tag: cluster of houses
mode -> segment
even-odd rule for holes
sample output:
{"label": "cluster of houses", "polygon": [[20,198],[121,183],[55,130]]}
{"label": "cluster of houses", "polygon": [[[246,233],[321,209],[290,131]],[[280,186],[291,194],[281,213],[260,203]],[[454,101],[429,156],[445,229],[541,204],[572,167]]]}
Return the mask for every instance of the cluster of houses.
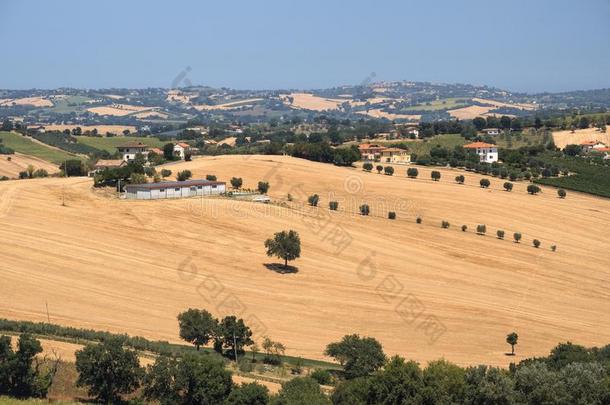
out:
{"label": "cluster of houses", "polygon": [[595,140],[596,141],[585,141],[580,144],[583,153],[596,153],[603,154],[605,159],[610,159],[610,148],[605,144],[599,141]]}
{"label": "cluster of houses", "polygon": [[[364,161],[368,161],[397,164],[409,164],[411,161],[411,154],[406,150],[393,147],[387,147],[377,144],[370,144],[369,143],[359,145],[359,149],[361,156]],[[475,142],[462,146],[466,149],[478,155],[480,162],[489,163],[493,163],[498,161],[498,149],[496,145],[483,142]]]}

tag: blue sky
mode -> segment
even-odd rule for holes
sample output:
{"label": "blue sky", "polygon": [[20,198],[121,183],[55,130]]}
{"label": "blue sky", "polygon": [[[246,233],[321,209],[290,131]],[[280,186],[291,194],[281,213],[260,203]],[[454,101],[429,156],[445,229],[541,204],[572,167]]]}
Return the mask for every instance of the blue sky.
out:
{"label": "blue sky", "polygon": [[362,82],[372,71],[379,80],[404,80],[485,84],[523,92],[556,91],[610,87],[610,0],[515,0],[340,1],[240,0],[211,2],[205,1],[138,1],[134,0],[68,1],[1,0],[0,5],[0,38],[3,60],[0,64],[0,88],[113,87],[169,87],[180,72],[190,66],[187,78],[194,84],[240,88],[321,88]]}

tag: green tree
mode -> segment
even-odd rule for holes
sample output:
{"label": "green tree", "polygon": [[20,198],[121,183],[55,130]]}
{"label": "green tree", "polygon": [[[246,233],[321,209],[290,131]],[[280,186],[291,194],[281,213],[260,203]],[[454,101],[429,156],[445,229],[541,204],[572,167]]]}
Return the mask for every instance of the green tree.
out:
{"label": "green tree", "polygon": [[260,181],[258,183],[258,191],[263,194],[266,194],[268,191],[270,187],[268,182]]}
{"label": "green tree", "polygon": [[361,337],[356,334],[344,336],[340,342],[331,343],[326,347],[325,354],[337,360],[344,367],[346,378],[350,379],[369,375],[381,367],[385,362],[386,358],[381,345],[376,339],[369,337]]}
{"label": "green tree", "polygon": [[158,401],[164,405],[171,405],[176,404],[185,405],[204,404],[208,405],[221,404],[229,397],[233,385],[230,371],[226,370],[223,363],[205,356],[187,354],[179,359],[171,358],[164,356],[159,356],[153,366],[149,366],[145,379],[143,396],[152,401]]}
{"label": "green tree", "polygon": [[370,212],[370,208],[368,204],[364,204],[359,207],[360,213],[360,214],[364,216],[368,216]]}
{"label": "green tree", "polygon": [[217,181],[217,176],[215,175],[210,174],[206,174],[206,177],[205,177],[207,181]]}
{"label": "green tree", "polygon": [[174,150],[174,144],[172,143],[168,143],[164,145],[163,150],[163,156],[165,160],[171,161],[175,159]]}
{"label": "green tree", "polygon": [[490,182],[489,180],[484,178],[480,180],[480,184],[481,188],[488,188],[490,186]]}
{"label": "green tree", "polygon": [[505,190],[506,191],[510,192],[513,188],[513,184],[510,182],[505,182],[503,186]]}
{"label": "green tree", "polygon": [[534,195],[540,192],[542,190],[537,185],[531,184],[527,186],[527,192],[532,195]]}
{"label": "green tree", "polygon": [[172,173],[172,171],[167,169],[162,169],[161,172],[161,176],[164,178],[169,177]]}
{"label": "green tree", "polygon": [[505,233],[503,230],[497,230],[496,234],[497,234],[498,239],[504,239]]}
{"label": "green tree", "polygon": [[558,372],[559,380],[560,385],[564,387],[567,394],[567,399],[566,404],[607,404],[610,397],[610,390],[608,387],[608,378],[601,364],[597,363],[572,363],[567,365]]}
{"label": "green tree", "polygon": [[520,241],[522,237],[521,233],[517,232],[515,232],[513,236],[514,241],[517,243],[519,243],[519,241]]}
{"label": "green tree", "polygon": [[394,172],[394,168],[391,166],[386,166],[384,169],[384,173],[387,175],[392,176]]}
{"label": "green tree", "polygon": [[393,220],[397,219],[396,218],[396,213],[392,211],[388,212],[388,219]]}
{"label": "green tree", "polygon": [[143,375],[143,370],[140,366],[136,351],[124,349],[122,340],[118,338],[110,338],[98,344],[88,344],[83,349],[76,352],[76,368],[78,375],[77,386],[82,387],[87,386],[89,395],[105,403],[116,403],[121,401],[121,395],[129,394],[139,388],[141,379]]}
{"label": "green tree", "polygon": [[271,401],[271,405],[330,405],[331,403],[328,397],[322,392],[319,384],[314,379],[307,377],[297,377],[283,384],[281,389],[275,397]]}
{"label": "green tree", "polygon": [[336,201],[330,201],[329,204],[329,209],[332,210],[336,211],[338,209],[339,203]]}
{"label": "green tree", "polygon": [[460,184],[464,184],[465,180],[465,177],[463,175],[459,175],[455,177],[455,179],[456,183]]}
{"label": "green tree", "polygon": [[478,224],[476,230],[477,230],[477,234],[484,235],[486,234],[486,225],[482,224]]}
{"label": "green tree", "polygon": [[273,239],[267,239],[265,242],[268,257],[275,256],[284,260],[284,268],[288,267],[288,261],[294,260],[300,257],[301,250],[301,246],[299,234],[293,230],[275,233]]}
{"label": "green tree", "polygon": [[315,369],[310,375],[310,377],[317,381],[320,385],[331,385],[332,383],[332,377],[331,373],[327,370],[323,369]]}
{"label": "green tree", "polygon": [[176,179],[179,181],[185,181],[191,178],[192,176],[192,174],[190,170],[182,170],[184,171],[179,171],[176,176]]}
{"label": "green tree", "polygon": [[270,398],[268,389],[262,385],[254,382],[252,383],[244,383],[233,389],[226,401],[224,405],[268,405]]}
{"label": "green tree", "polygon": [[557,193],[559,197],[559,198],[563,199],[565,198],[567,194],[565,190],[563,189],[559,189],[558,188]]}
{"label": "green tree", "polygon": [[369,377],[361,377],[343,381],[334,389],[332,396],[332,403],[335,405],[367,405],[371,404],[367,400],[369,393],[370,382],[371,378]]}
{"label": "green tree", "polygon": [[201,346],[205,346],[216,336],[218,328],[218,322],[207,310],[190,309],[178,315],[179,329],[179,334],[182,339],[194,345],[199,352]]}
{"label": "green tree", "polygon": [[514,383],[507,373],[497,368],[489,368],[485,366],[479,366],[477,367],[471,367],[466,370],[464,379],[466,384],[465,401],[463,402],[467,404],[480,405],[494,404],[503,405],[510,405],[515,404],[515,396]]}
{"label": "green tree", "polygon": [[439,181],[441,177],[441,173],[438,171],[432,171],[431,174],[431,178],[435,181]]}
{"label": "green tree", "polygon": [[510,345],[511,345],[511,355],[513,355],[515,354],[515,350],[514,349],[518,342],[518,334],[515,332],[511,332],[513,333],[508,334],[506,338],[506,342]]}
{"label": "green tree", "polygon": [[363,170],[370,172],[373,168],[373,164],[369,162],[365,162],[364,164],[363,162]]}
{"label": "green tree", "polygon": [[407,169],[407,176],[410,178],[417,178],[418,174],[418,169],[416,168],[411,168]]}
{"label": "green tree", "polygon": [[514,375],[515,387],[517,395],[517,403],[522,404],[565,404],[569,403],[564,386],[560,383],[558,373],[549,369],[545,363],[541,362],[534,362],[517,368]]}
{"label": "green tree", "polygon": [[534,239],[532,242],[534,247],[537,248],[539,248],[541,244],[541,243],[538,239]]}
{"label": "green tree", "polygon": [[436,404],[441,405],[460,404],[464,403],[465,392],[466,388],[464,377],[465,371],[460,367],[444,360],[437,360],[429,363],[427,367],[423,371],[423,379],[424,387],[422,391],[423,404]]}
{"label": "green tree", "polygon": [[242,178],[232,177],[230,181],[231,184],[234,189],[240,189],[243,183]]}
{"label": "green tree", "polygon": [[376,168],[377,172],[380,173],[383,171],[383,166],[381,165],[377,165]]}
{"label": "green tree", "polygon": [[402,358],[395,356],[387,363],[383,369],[377,372],[371,377],[368,397],[369,403],[378,404],[420,404],[422,401],[422,392],[424,387],[422,373],[417,363],[410,361],[407,362]]}
{"label": "green tree", "polygon": [[244,323],[243,319],[239,319],[235,316],[227,316],[220,321],[218,325],[218,329],[216,338],[217,340],[215,347],[222,347],[227,349],[227,354],[235,359],[244,353],[244,347],[252,345],[254,342],[252,339],[252,330]]}
{"label": "green tree", "polygon": [[309,205],[316,207],[319,201],[319,195],[315,194],[308,197],[308,201]]}

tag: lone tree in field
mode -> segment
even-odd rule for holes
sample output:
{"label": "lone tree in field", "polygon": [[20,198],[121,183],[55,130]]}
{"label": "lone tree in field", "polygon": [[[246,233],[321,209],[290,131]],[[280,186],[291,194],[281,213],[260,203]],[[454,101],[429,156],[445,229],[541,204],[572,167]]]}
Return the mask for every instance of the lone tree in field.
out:
{"label": "lone tree in field", "polygon": [[218,322],[207,310],[189,309],[187,311],[183,312],[178,315],[179,329],[179,334],[182,339],[195,345],[198,352],[201,346],[207,345],[214,337],[216,335],[218,327]]}
{"label": "lone tree in field", "polygon": [[382,367],[386,360],[381,344],[376,339],[369,337],[363,337],[356,334],[344,336],[341,341],[328,344],[325,351],[325,354],[336,359],[344,367],[346,379],[350,379],[367,376]]}
{"label": "lone tree in field", "polygon": [[462,225],[461,228],[462,232],[466,232],[468,228],[467,225]]}
{"label": "lone tree in field", "polygon": [[513,184],[510,182],[505,182],[503,186],[505,190],[506,191],[511,192],[513,188]]}
{"label": "lone tree in field", "polygon": [[300,257],[301,249],[300,238],[297,232],[293,230],[288,231],[283,231],[274,234],[274,238],[267,239],[264,244],[267,250],[268,257],[275,256],[284,260],[284,268],[288,268],[288,261],[294,260]]}
{"label": "lone tree in field", "polygon": [[558,191],[557,189],[557,193],[559,197],[559,198],[563,199],[565,198],[567,194],[565,190],[563,189],[559,189]]}
{"label": "lone tree in field", "polygon": [[308,197],[308,202],[310,206],[316,207],[318,204],[319,200],[319,196],[316,194],[315,194]]}
{"label": "lone tree in field", "polygon": [[416,168],[411,168],[407,169],[407,175],[409,178],[413,178],[413,179],[417,178],[418,174],[418,169]]}
{"label": "lone tree in field", "polygon": [[490,185],[490,181],[487,179],[482,179],[481,178],[480,183],[481,188],[488,188]]}
{"label": "lone tree in field", "polygon": [[329,209],[332,210],[336,211],[338,209],[339,203],[336,201],[330,201],[329,204]]}
{"label": "lone tree in field", "polygon": [[505,234],[504,230],[497,230],[497,235],[498,239],[504,239]]}
{"label": "lone tree in field", "polygon": [[232,186],[235,189],[240,189],[243,183],[242,178],[232,177],[230,181]]}
{"label": "lone tree in field", "polygon": [[373,167],[373,164],[369,162],[363,164],[363,170],[368,172],[372,171]]}
{"label": "lone tree in field", "polygon": [[124,349],[122,340],[118,338],[106,339],[101,344],[89,344],[82,349],[76,352],[76,369],[79,375],[76,386],[82,387],[87,386],[89,395],[104,403],[121,403],[121,395],[129,394],[138,389],[144,373],[140,365],[136,351]]}
{"label": "lone tree in field", "polygon": [[364,204],[359,207],[359,208],[361,215],[366,216],[368,216],[370,212],[370,208],[369,205],[365,204]]}
{"label": "lone tree in field", "polygon": [[532,243],[535,248],[539,248],[541,244],[541,243],[538,239],[534,239]]}
{"label": "lone tree in field", "polygon": [[531,184],[527,186],[527,192],[532,195],[534,195],[540,192],[542,190],[537,185]]}
{"label": "lone tree in field", "polygon": [[397,219],[396,218],[396,213],[392,211],[388,212],[388,219],[393,220]]}
{"label": "lone tree in field", "polygon": [[508,334],[506,338],[506,342],[511,345],[511,355],[515,355],[515,345],[517,345],[518,341],[518,334],[515,332],[511,332],[513,333]]}
{"label": "lone tree in field", "polygon": [[259,181],[258,184],[258,191],[263,194],[265,194],[268,192],[269,188],[270,187],[268,182]]}
{"label": "lone tree in field", "polygon": [[380,173],[383,171],[383,166],[381,165],[377,165],[376,168],[377,172]]}
{"label": "lone tree in field", "polygon": [[477,224],[476,232],[477,230],[477,234],[481,235],[485,235],[486,233],[486,225],[482,224],[478,225]]}
{"label": "lone tree in field", "polygon": [[520,241],[522,237],[521,233],[517,232],[515,232],[513,236],[515,243],[519,243],[519,241]]}
{"label": "lone tree in field", "polygon": [[455,177],[455,179],[456,183],[460,184],[464,184],[465,178],[463,175],[459,175]]}
{"label": "lone tree in field", "polygon": [[386,166],[384,169],[385,174],[390,176],[393,175],[394,172],[394,168],[390,166]]}
{"label": "lone tree in field", "polygon": [[441,173],[438,171],[432,171],[431,174],[431,178],[435,181],[439,181],[441,177]]}

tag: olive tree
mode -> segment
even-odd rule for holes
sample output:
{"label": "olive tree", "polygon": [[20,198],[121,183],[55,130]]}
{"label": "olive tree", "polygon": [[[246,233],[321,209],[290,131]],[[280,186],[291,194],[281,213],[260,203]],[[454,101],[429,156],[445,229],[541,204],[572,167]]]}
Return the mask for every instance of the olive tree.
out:
{"label": "olive tree", "polygon": [[267,239],[264,244],[267,250],[268,257],[275,256],[284,260],[284,268],[288,268],[288,261],[294,260],[300,257],[301,250],[301,246],[299,234],[295,230],[283,231],[275,233],[273,238]]}
{"label": "olive tree", "polygon": [[439,181],[441,177],[441,173],[438,171],[432,171],[431,174],[431,178],[435,181]]}
{"label": "olive tree", "polygon": [[418,169],[416,168],[411,168],[407,169],[407,175],[409,178],[413,178],[413,179],[417,178],[418,174]]}

